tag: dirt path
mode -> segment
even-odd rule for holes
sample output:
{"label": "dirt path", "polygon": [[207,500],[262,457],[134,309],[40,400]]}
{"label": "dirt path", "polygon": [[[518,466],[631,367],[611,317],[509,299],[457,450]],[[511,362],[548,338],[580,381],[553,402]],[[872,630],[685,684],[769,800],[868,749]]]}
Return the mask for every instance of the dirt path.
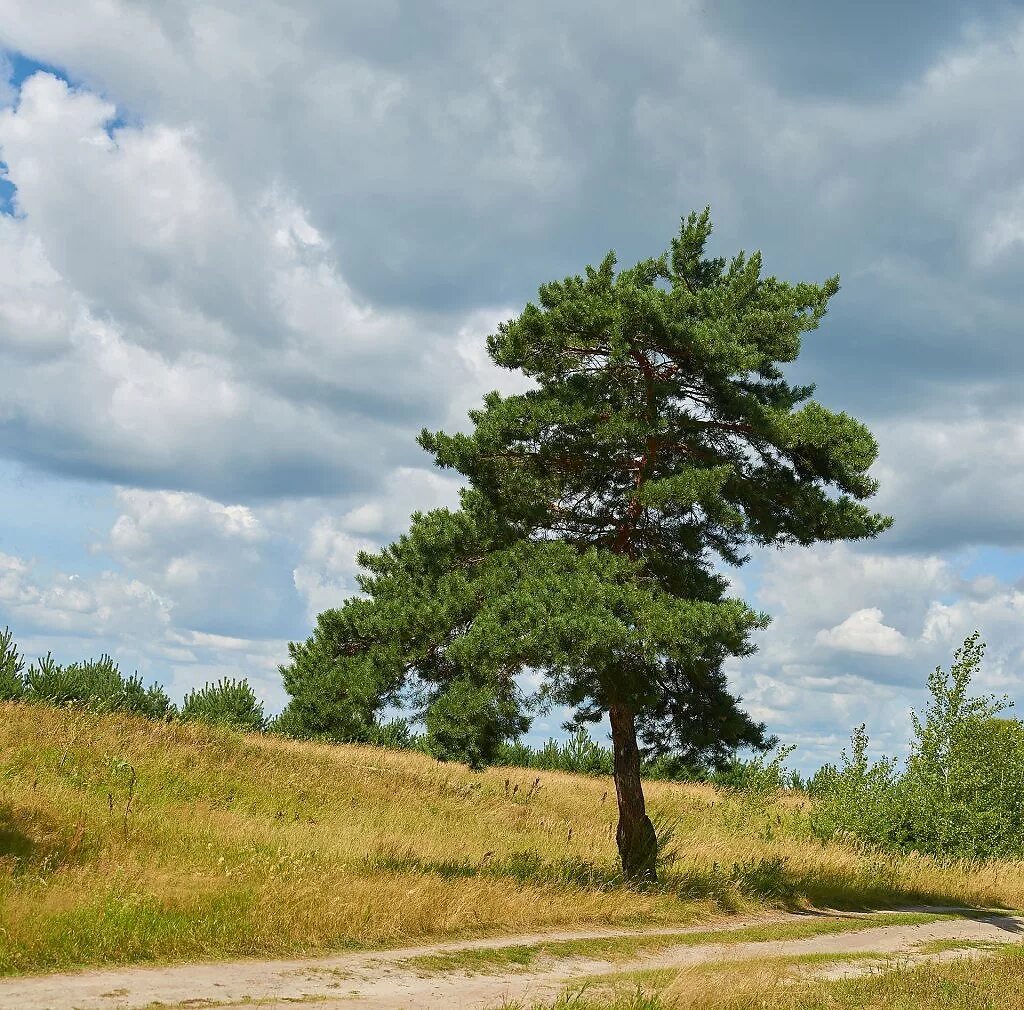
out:
{"label": "dirt path", "polygon": [[1024,917],[1001,915],[940,920],[916,925],[873,925],[850,931],[795,939],[666,947],[627,959],[541,958],[537,968],[489,974],[446,973],[428,974],[406,963],[412,958],[443,953],[535,945],[542,942],[647,936],[661,937],[723,929],[739,929],[753,924],[803,922],[823,917],[852,918],[855,913],[819,913],[739,920],[720,925],[671,930],[574,932],[509,937],[304,960],[255,961],[122,969],[0,980],[0,1010],[141,1010],[146,1007],[208,1007],[258,1003],[263,1009],[292,1010],[306,1001],[318,1010],[472,1010],[499,1006],[503,1000],[537,1000],[551,998],[575,979],[608,972],[689,965],[713,961],[808,954],[911,954],[919,944],[931,941],[1024,942]]}

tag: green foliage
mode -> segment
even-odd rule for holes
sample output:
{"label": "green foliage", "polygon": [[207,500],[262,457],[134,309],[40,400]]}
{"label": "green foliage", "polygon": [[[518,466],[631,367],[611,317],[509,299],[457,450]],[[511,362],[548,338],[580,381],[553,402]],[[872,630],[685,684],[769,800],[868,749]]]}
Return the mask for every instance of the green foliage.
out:
{"label": "green foliage", "polygon": [[396,718],[386,723],[376,723],[370,730],[363,742],[372,746],[397,750],[424,750],[422,735],[415,734],[408,719]]}
{"label": "green foliage", "polygon": [[904,768],[890,757],[871,764],[867,757],[868,738],[863,726],[854,732],[851,754],[844,753],[841,767],[823,767],[809,784],[816,799],[815,829],[826,838],[844,832],[877,845],[904,850],[914,850],[942,857],[981,859],[1024,856],[1024,726],[1019,721],[996,718],[1008,703],[993,697],[970,697],[969,686],[981,663],[985,647],[976,632],[958,649],[949,671],[938,668],[928,678],[930,700],[923,716],[913,715],[914,740]]}
{"label": "green foliage", "polygon": [[518,736],[528,728],[529,720],[522,715],[517,699],[511,691],[498,692],[488,683],[475,683],[466,677],[450,681],[427,707],[425,717],[426,736],[424,742],[425,751],[440,760],[460,761],[477,770],[492,762],[504,740]]}
{"label": "green foliage", "polygon": [[[683,782],[706,782],[737,792],[769,795],[788,788],[796,788],[802,785],[798,776],[784,768],[784,762],[794,748],[785,746],[769,759],[759,755],[746,760],[733,753],[717,767],[689,764],[670,754],[648,757],[642,764],[643,777],[652,780]],[[578,727],[568,739],[561,741],[553,738],[537,749],[518,741],[506,743],[499,747],[492,763],[496,765],[591,775],[611,775],[613,771],[613,754],[611,749],[593,740],[583,727]]]}
{"label": "green foliage", "polygon": [[0,635],[0,701],[20,700],[24,693],[24,660],[13,640],[13,633],[6,627]]}
{"label": "green foliage", "polygon": [[319,738],[345,742],[369,742],[377,728],[377,715],[386,702],[394,696],[396,686],[394,673],[381,664],[354,655],[352,648],[343,644],[353,635],[358,642],[359,631],[354,628],[361,608],[356,600],[348,608],[325,611],[319,615],[313,633],[306,642],[289,644],[290,663],[280,666],[285,689],[292,698],[283,712],[272,723],[273,730],[296,738]]}
{"label": "green foliage", "polygon": [[727,594],[717,563],[741,564],[749,543],[778,545],[875,536],[891,522],[860,504],[876,490],[868,472],[878,448],[863,424],[811,401],[812,388],[788,384],[780,366],[797,358],[803,333],[816,329],[839,282],[789,284],[761,274],[760,254],[726,260],[704,256],[711,221],[707,211],[686,217],[666,254],[618,271],[613,253],[581,275],[541,285],[538,299],[487,339],[491,359],[534,380],[530,391],[509,397],[488,393],[467,434],[422,431],[420,441],[440,466],[457,470],[467,482],[459,509],[414,514],[408,532],[378,553],[361,555],[360,596],[321,616],[309,641],[291,647],[292,662],[281,670],[302,722],[346,738],[368,730],[384,699],[406,690],[419,699],[432,751],[477,762],[499,752],[501,727],[512,737],[524,716],[501,710],[511,678],[528,668],[542,674],[538,701],[569,706],[580,725],[597,720],[613,706],[632,715],[648,760],[673,757],[680,766],[717,767],[739,747],[767,750],[773,743],[726,688],[722,662],[754,652],[749,634],[768,620]]}
{"label": "green foliage", "polygon": [[161,685],[154,683],[146,688],[137,673],[123,679],[120,698],[115,708],[120,711],[128,711],[153,719],[167,719],[173,717],[177,710]]}
{"label": "green foliage", "polygon": [[0,637],[0,700],[19,700],[60,705],[83,705],[97,711],[117,712],[131,712],[155,719],[167,718],[174,714],[174,707],[160,685],[145,686],[137,673],[124,678],[111,656],[63,665],[57,663],[49,653],[26,668],[7,628]]}
{"label": "green foliage", "polygon": [[551,738],[540,748],[534,749],[523,743],[509,743],[499,748],[494,758],[494,764],[542,770],[597,775],[608,775],[612,773],[613,760],[610,748],[604,747],[591,738],[584,728],[580,727],[564,742]]}
{"label": "green foliage", "polygon": [[780,790],[796,787],[796,778],[784,767],[784,763],[796,748],[791,745],[778,748],[773,755],[758,755],[748,761],[735,757],[707,775],[707,781],[724,788],[740,791],[750,796],[757,796],[765,798],[774,797]]}
{"label": "green foliage", "polygon": [[840,766],[824,765],[809,782],[809,791],[817,799],[814,817],[815,830],[825,838],[844,834],[879,844],[893,844],[891,828],[901,820],[900,797],[898,793],[899,774],[898,761],[886,757],[872,764],[867,757],[869,739],[863,725],[853,731],[850,752],[843,751]]}
{"label": "green foliage", "polygon": [[256,732],[265,729],[266,721],[262,704],[246,681],[225,678],[186,695],[181,711],[181,718],[229,727],[250,732]]}

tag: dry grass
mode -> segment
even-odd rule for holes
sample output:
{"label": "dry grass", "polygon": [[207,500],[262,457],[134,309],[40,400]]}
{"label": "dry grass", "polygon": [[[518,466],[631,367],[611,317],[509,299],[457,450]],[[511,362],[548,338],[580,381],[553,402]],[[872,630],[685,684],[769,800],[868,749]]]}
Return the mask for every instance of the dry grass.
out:
{"label": "dry grass", "polygon": [[678,925],[734,910],[814,904],[850,908],[924,902],[1016,907],[1024,904],[1024,875],[1020,864],[939,867],[931,859],[876,857],[839,845],[824,846],[810,835],[803,800],[790,796],[766,808],[699,786],[650,785],[650,805],[657,818],[675,823],[674,854],[659,890],[629,891],[617,878],[613,837],[614,795],[607,780],[506,769],[477,774],[415,754],[302,744],[203,728],[40,707],[0,705],[0,972],[33,971],[90,964],[313,952],[346,947],[399,944],[409,940],[589,926]]}
{"label": "dry grass", "polygon": [[[592,985],[568,990],[559,1000],[537,1004],[505,1003],[500,1010],[1024,1010],[1024,948],[1011,946],[982,959],[974,957],[914,965],[865,953],[821,954],[725,962],[601,978]],[[854,975],[828,977],[830,970],[860,966]]]}

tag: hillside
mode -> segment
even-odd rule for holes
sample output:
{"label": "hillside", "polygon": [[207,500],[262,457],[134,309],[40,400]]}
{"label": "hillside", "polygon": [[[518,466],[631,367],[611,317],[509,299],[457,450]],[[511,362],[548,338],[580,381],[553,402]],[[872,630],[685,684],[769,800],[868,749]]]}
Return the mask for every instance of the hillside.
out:
{"label": "hillside", "polygon": [[404,941],[550,928],[684,924],[731,912],[807,905],[858,907],[921,903],[1024,906],[1024,866],[1009,863],[941,867],[925,857],[880,856],[817,840],[810,831],[807,799],[793,794],[768,802],[717,792],[710,787],[652,783],[648,792],[655,819],[675,828],[659,888],[637,893],[620,886],[613,842],[614,798],[609,780],[506,768],[476,773],[413,753],[295,743],[266,736],[250,737],[183,723],[165,724],[42,706],[0,705],[0,972],[11,973],[86,965],[216,957],[270,956],[400,944]]}

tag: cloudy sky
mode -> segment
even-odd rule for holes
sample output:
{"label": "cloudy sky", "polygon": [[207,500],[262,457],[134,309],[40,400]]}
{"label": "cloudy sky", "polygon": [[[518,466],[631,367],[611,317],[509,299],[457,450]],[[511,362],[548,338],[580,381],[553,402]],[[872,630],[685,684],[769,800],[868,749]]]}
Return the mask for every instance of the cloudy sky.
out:
{"label": "cloudy sky", "polygon": [[731,670],[752,711],[798,749],[804,768],[835,754],[854,724],[866,721],[880,747],[899,748],[928,671],[977,627],[990,646],[981,687],[1024,699],[1024,285],[1024,7],[1005,3],[918,2],[841,4],[648,1],[637,11],[606,1],[279,0],[0,0],[0,625],[9,624],[30,657],[50,650],[63,661],[107,651],[176,694],[221,675],[247,675],[274,711],[284,701],[275,667],[318,612],[351,592],[355,552],[399,533],[412,509],[453,502],[456,488],[414,444],[421,426],[455,428],[488,388],[512,389],[516,379],[489,366],[482,340],[549,279],[576,272],[614,247],[623,262],[662,251],[687,210],[712,205],[715,255],[761,248],[769,272],[794,281],[841,274],[843,289],[791,374],[817,382],[820,400],[868,421],[881,443],[879,508],[896,516],[895,528],[875,543],[762,553],[737,575],[742,594],[775,617],[756,654]]}

